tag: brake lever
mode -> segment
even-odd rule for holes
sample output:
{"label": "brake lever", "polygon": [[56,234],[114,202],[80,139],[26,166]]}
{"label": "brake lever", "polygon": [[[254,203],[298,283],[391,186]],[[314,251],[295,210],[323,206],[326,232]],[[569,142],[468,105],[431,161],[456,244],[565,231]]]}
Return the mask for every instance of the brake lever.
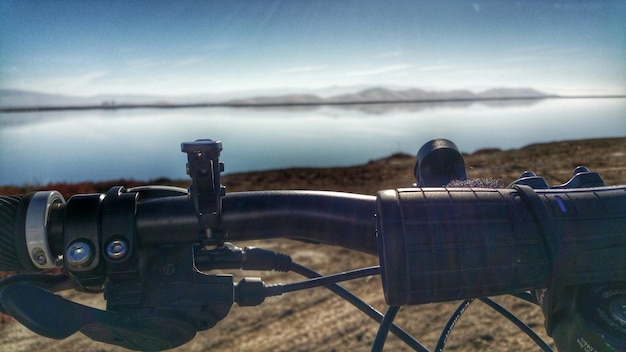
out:
{"label": "brake lever", "polygon": [[1,310],[14,318],[30,330],[40,335],[56,339],[64,339],[79,331],[94,340],[135,350],[161,350],[173,348],[189,341],[195,337],[196,328],[182,317],[177,317],[177,310],[155,312],[147,310],[116,312],[104,311],[73,302],[52,293],[29,281],[19,281],[6,286],[0,293]]}
{"label": "brake lever", "polygon": [[[20,274],[3,278],[5,279],[0,280],[0,295],[3,289],[9,285],[20,282],[29,282],[45,289],[51,292],[58,292],[75,288],[73,281],[68,276],[61,274],[57,275],[37,274]],[[0,309],[2,309],[1,304],[0,300]]]}
{"label": "brake lever", "polygon": [[61,339],[68,337],[82,328],[99,320],[105,320],[104,312],[72,302],[50,292],[30,282],[20,281],[6,286],[0,293],[0,300],[2,307],[2,311],[14,318],[33,332],[50,338]]}

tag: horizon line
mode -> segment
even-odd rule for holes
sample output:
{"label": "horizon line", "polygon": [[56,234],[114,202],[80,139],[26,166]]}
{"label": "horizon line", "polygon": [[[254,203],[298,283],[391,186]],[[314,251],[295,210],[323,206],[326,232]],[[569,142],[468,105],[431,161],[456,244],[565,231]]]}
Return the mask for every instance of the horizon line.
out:
{"label": "horizon line", "polygon": [[103,104],[52,106],[6,107],[0,107],[0,113],[13,112],[36,112],[74,110],[109,110],[145,108],[162,109],[227,107],[236,108],[275,107],[322,106],[376,105],[381,104],[389,105],[394,104],[415,104],[459,102],[503,101],[524,100],[565,99],[617,99],[626,98],[626,95],[544,95],[546,96],[494,97],[452,98],[434,99],[384,100],[358,101],[328,101],[306,102],[266,102],[248,103],[242,102],[236,103],[228,102],[208,103],[204,102],[175,104],[177,103],[151,103]]}

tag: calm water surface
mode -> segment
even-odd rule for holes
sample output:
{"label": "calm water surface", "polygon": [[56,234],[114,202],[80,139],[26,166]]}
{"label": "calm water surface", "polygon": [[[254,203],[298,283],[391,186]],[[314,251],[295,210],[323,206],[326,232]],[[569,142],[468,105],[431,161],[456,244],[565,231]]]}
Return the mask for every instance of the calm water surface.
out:
{"label": "calm water surface", "polygon": [[539,101],[425,104],[376,105],[344,107],[317,107],[293,109],[266,108],[262,109],[208,108],[67,111],[0,114],[0,185],[29,183],[70,182],[127,178],[147,180],[159,177],[186,178],[184,170],[186,157],[180,150],[180,142],[204,138],[221,140],[224,147],[222,158],[226,165],[226,173],[297,166],[342,166],[362,163],[398,152],[414,154],[428,140],[441,137],[451,139],[465,152],[494,147],[504,149],[517,148],[533,143],[573,139],[626,136],[626,99],[552,99]]}

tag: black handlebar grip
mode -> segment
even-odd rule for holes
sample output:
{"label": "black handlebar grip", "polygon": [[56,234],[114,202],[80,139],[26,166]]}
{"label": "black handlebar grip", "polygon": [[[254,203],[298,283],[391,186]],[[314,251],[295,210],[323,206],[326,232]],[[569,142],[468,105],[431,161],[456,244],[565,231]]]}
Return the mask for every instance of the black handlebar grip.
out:
{"label": "black handlebar grip", "polygon": [[26,195],[0,196],[0,271],[17,271],[22,272],[39,270],[31,263],[28,253],[25,235],[25,222],[28,205],[33,194]]}
{"label": "black handlebar grip", "polygon": [[565,190],[499,189],[437,189],[419,188],[381,191],[377,197],[377,232],[385,298],[389,305],[417,304],[502,294],[549,286],[555,276],[561,278],[563,284],[620,280],[626,277],[626,186],[589,189]]}

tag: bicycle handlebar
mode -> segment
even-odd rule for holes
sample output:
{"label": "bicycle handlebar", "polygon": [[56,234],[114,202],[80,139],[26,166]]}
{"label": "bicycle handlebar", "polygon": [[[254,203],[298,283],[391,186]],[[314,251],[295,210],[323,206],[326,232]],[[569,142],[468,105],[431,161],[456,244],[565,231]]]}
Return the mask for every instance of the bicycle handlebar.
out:
{"label": "bicycle handlebar", "polygon": [[[606,258],[622,258],[626,220],[626,187],[562,190],[535,190],[519,187],[515,189],[416,188],[381,191],[377,197],[336,192],[304,191],[272,191],[232,193],[223,198],[222,228],[226,239],[231,241],[277,238],[292,238],[334,245],[380,256],[387,303],[391,305],[418,304],[501,294],[551,286],[550,276],[558,274],[565,285],[610,281],[626,277],[625,268]],[[139,202],[136,219],[138,236],[140,243],[155,245],[171,244],[174,239],[167,234],[176,233],[175,241],[197,241],[196,222],[192,208],[188,207],[185,215],[172,216],[176,208],[179,213],[188,202],[185,196],[170,199]],[[167,227],[165,214],[178,219],[188,219],[186,226]]]}
{"label": "bicycle handlebar", "polygon": [[[265,191],[231,193],[223,198],[221,227],[228,241],[279,238],[291,238],[334,245],[375,255],[377,251],[374,216],[377,198],[372,196],[335,192],[313,191]],[[139,199],[133,217],[138,244],[144,246],[161,246],[184,243],[190,244],[198,242],[200,229],[195,211],[187,196],[172,196],[157,198]],[[45,204],[29,204],[32,196],[0,196],[0,270],[30,272],[38,269],[32,261],[24,243],[25,239],[26,210],[45,206]],[[49,232],[50,243],[64,243],[62,229],[67,232],[74,224],[67,222],[64,214],[52,214],[49,225],[60,230]],[[106,197],[92,195],[94,207],[99,207]],[[62,245],[56,245],[54,257],[64,253]],[[72,208],[74,202],[70,200],[65,208]]]}
{"label": "bicycle handlebar", "polygon": [[[626,277],[626,268],[623,263],[626,222],[626,187],[611,187],[565,190],[535,190],[519,187],[515,189],[416,188],[381,191],[377,197],[336,192],[306,191],[272,191],[232,193],[223,198],[222,228],[228,241],[279,238],[292,238],[344,247],[380,256],[383,284],[387,303],[391,305],[417,304],[502,294],[551,286],[550,277],[557,275],[564,285],[614,281]],[[198,218],[187,196],[139,199],[134,217],[138,245],[161,246],[182,243],[198,243]],[[0,198],[0,270],[35,271],[37,252],[29,255],[25,241],[26,212],[33,207],[50,206],[46,204],[27,205],[32,197],[4,197]],[[62,233],[56,230],[56,236],[48,239],[55,249],[54,256],[62,254]],[[49,220],[49,226],[68,231],[73,224],[58,224],[59,215]],[[94,196],[97,200],[94,205],[107,197]]]}
{"label": "bicycle handlebar", "polygon": [[373,196],[335,192],[307,191],[266,191],[264,192],[244,192],[227,195],[223,200],[222,228],[226,231],[228,239],[233,241],[282,237],[329,244],[376,255],[377,249],[374,217],[377,198]]}
{"label": "bicycle handlebar", "polygon": [[[605,258],[619,258],[626,221],[626,186],[566,190],[431,188],[415,188],[381,191],[377,197],[337,192],[309,191],[272,191],[231,193],[223,198],[222,228],[226,239],[231,241],[277,238],[292,238],[338,246],[380,256],[383,266],[383,282],[387,284],[388,302],[393,305],[414,304],[497,294],[547,286],[552,263],[556,257],[564,279],[576,283],[609,281],[625,277],[624,268]],[[139,199],[133,219],[139,245],[152,246],[198,242],[199,227],[194,210],[186,196]],[[26,242],[27,211],[48,204],[29,204],[32,196],[1,196],[0,201],[0,270],[35,272],[37,261],[28,254]],[[48,242],[54,244],[55,256],[63,254],[59,230],[51,230]],[[64,218],[57,214],[43,225],[68,230],[73,224],[58,224]],[[538,199],[539,203],[532,203],[529,197]],[[98,202],[107,198],[97,195]]]}
{"label": "bicycle handlebar", "polygon": [[[339,246],[379,256],[385,300],[390,305],[418,304],[488,296],[549,287],[552,294],[540,298],[546,316],[548,333],[565,319],[556,313],[571,309],[556,302],[569,287],[624,281],[626,274],[626,186],[547,189],[534,189],[522,183],[497,189],[422,187],[380,191],[376,197],[338,192],[306,191],[273,191],[230,193],[221,197],[219,187],[212,188],[218,203],[204,209],[194,197],[194,189],[154,188],[125,189],[116,186],[105,194],[75,195],[66,202],[57,192],[42,192],[23,196],[0,196],[0,270],[33,272],[63,264],[82,288],[88,291],[107,283],[121,298],[109,294],[108,306],[114,310],[141,296],[135,281],[148,276],[145,291],[156,290],[154,283],[170,282],[173,272],[152,268],[149,261],[163,254],[162,248],[174,248],[168,254],[177,265],[189,265],[192,257],[199,254],[192,246],[222,245],[226,241],[278,238],[290,238]],[[218,291],[227,296],[229,283],[222,278],[195,280],[191,271],[187,280],[195,285],[187,290]],[[216,154],[206,167],[195,165],[194,172],[202,173],[209,169],[218,170]],[[153,306],[167,302],[168,297],[153,292],[148,300]],[[228,313],[228,302],[217,302],[218,317]],[[585,177],[579,177],[577,187],[585,186]],[[214,175],[209,180],[219,186],[219,178]],[[194,178],[194,188],[203,188]],[[244,283],[247,290],[256,284]],[[428,179],[429,175],[423,172],[421,179]],[[536,182],[532,177],[525,184]]]}

